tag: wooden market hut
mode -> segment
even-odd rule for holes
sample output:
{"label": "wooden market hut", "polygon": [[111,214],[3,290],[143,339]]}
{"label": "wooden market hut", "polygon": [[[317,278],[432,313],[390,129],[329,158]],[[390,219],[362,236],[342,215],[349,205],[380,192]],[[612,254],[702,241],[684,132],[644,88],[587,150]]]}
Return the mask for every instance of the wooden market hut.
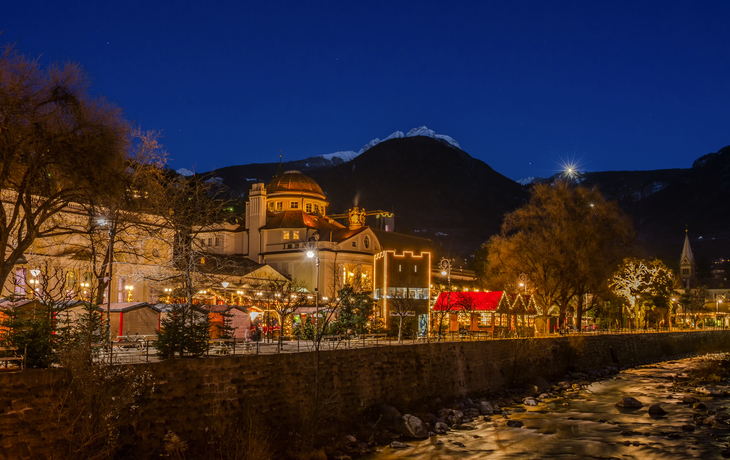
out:
{"label": "wooden market hut", "polygon": [[509,313],[509,303],[500,310],[500,301],[503,296],[503,291],[483,292],[470,292],[441,292],[433,308],[433,312],[448,312],[449,323],[449,332],[456,332],[460,330],[475,332],[494,332],[501,322],[501,315]]}
{"label": "wooden market hut", "polygon": [[518,337],[533,337],[535,334],[535,321],[538,311],[534,296],[526,294],[512,294],[506,297],[512,300],[510,311],[510,316],[511,330],[516,330]]}
{"label": "wooden market hut", "polygon": [[[121,338],[126,338],[127,332],[132,338],[136,335],[143,336],[156,336],[159,330],[160,326],[161,313],[159,309],[152,305],[145,302],[114,302],[109,305],[111,334],[113,338],[118,335]],[[106,305],[99,306],[104,316],[107,309]]]}
{"label": "wooden market hut", "polygon": [[232,339],[249,339],[251,332],[251,315],[246,307],[235,305],[203,305],[202,309],[207,310],[210,324],[210,338],[215,339],[220,338],[222,330],[227,317],[229,322],[227,326],[231,328]]}
{"label": "wooden market hut", "polygon": [[449,316],[449,332],[465,331],[474,332],[484,332],[498,336],[506,336],[514,334],[520,337],[535,336],[535,318],[538,312],[534,297],[523,294],[510,294],[500,291],[490,292],[441,292],[433,308],[434,312],[447,311]]}

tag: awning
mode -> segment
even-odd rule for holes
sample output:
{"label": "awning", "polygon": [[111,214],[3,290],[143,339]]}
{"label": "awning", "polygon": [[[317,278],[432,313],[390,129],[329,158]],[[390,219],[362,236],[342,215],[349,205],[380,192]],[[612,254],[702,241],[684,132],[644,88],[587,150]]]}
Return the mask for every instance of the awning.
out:
{"label": "awning", "polygon": [[480,292],[441,292],[433,308],[434,311],[496,311],[504,291]]}

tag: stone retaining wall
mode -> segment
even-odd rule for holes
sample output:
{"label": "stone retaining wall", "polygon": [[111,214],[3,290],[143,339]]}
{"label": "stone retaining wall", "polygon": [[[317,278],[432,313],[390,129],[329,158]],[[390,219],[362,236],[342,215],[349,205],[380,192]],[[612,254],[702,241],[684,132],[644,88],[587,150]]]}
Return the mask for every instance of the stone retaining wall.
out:
{"label": "stone retaining wall", "polygon": [[[421,399],[437,396],[446,399],[482,393],[529,381],[535,377],[560,378],[569,370],[588,370],[614,364],[624,366],[689,353],[730,351],[730,331],[705,331],[701,332],[564,337],[480,342],[438,343],[303,353],[182,360],[136,365],[153,375],[156,390],[145,403],[141,415],[133,426],[139,458],[159,448],[162,437],[169,429],[190,441],[204,441],[206,429],[216,423],[234,423],[242,417],[248,417],[266,425],[294,430],[317,410],[325,412],[335,420],[351,421],[374,406],[387,403],[402,408]],[[50,457],[58,436],[46,408],[63,390],[63,370],[31,370],[22,372],[0,373],[0,459]]]}

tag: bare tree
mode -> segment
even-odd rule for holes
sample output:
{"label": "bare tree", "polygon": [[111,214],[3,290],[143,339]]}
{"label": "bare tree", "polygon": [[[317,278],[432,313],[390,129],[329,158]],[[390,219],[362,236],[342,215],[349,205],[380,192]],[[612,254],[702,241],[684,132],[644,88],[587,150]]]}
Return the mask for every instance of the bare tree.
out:
{"label": "bare tree", "polygon": [[[183,177],[169,170],[166,175],[151,189],[150,202],[165,231],[169,233],[169,237],[164,239],[168,246],[169,259],[160,264],[158,272],[146,276],[152,283],[175,286],[176,296],[183,301],[175,305],[173,314],[177,316],[182,327],[192,333],[198,329],[199,322],[192,308],[194,296],[201,290],[218,285],[218,274],[224,272],[225,266],[234,264],[231,259],[211,253],[206,242],[201,239],[199,235],[210,231],[229,217],[225,210],[226,198],[218,183],[210,178],[202,178],[197,176]],[[186,353],[181,341],[179,349],[180,357]]]}
{"label": "bare tree", "polygon": [[410,296],[410,289],[404,287],[404,292],[395,294],[397,295],[389,301],[389,311],[392,316],[396,316],[398,319],[398,342],[402,344],[403,336],[404,323],[409,316],[415,318],[416,306],[415,299]]}
{"label": "bare tree", "polygon": [[89,80],[78,64],[70,63],[42,68],[38,61],[19,54],[11,47],[6,47],[0,58],[0,191],[3,204],[0,208],[0,246],[4,255],[0,267],[0,283],[4,284],[16,263],[38,238],[48,238],[69,233],[60,214],[69,204],[82,202],[110,185],[109,178],[124,170],[127,126],[118,109],[100,98],[93,99],[88,93]]}

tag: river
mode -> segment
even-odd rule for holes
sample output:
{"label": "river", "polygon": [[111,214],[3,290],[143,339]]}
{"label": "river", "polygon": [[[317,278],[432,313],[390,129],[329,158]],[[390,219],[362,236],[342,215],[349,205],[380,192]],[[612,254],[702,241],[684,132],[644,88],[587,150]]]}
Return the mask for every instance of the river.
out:
{"label": "river", "polygon": [[[378,448],[378,452],[364,457],[371,460],[420,459],[505,459],[554,458],[639,459],[643,460],[696,458],[717,459],[730,457],[730,453],[726,451],[730,431],[699,425],[694,432],[682,425],[695,425],[694,415],[700,413],[707,415],[730,404],[729,397],[700,396],[692,391],[691,395],[706,405],[706,409],[696,409],[680,401],[691,390],[671,386],[673,377],[684,372],[702,358],[693,358],[673,361],[627,370],[601,381],[594,382],[566,398],[564,394],[542,399],[537,406],[514,405],[503,407],[503,413],[480,418],[469,424],[473,430],[455,430],[420,441],[404,440],[411,447],[396,449],[389,446]],[[633,397],[644,403],[641,409],[629,410],[616,407],[615,403],[625,396]],[[653,416],[648,413],[649,406],[658,403],[668,413],[664,416]],[[505,425],[509,419],[523,422],[523,427],[515,428]]]}

